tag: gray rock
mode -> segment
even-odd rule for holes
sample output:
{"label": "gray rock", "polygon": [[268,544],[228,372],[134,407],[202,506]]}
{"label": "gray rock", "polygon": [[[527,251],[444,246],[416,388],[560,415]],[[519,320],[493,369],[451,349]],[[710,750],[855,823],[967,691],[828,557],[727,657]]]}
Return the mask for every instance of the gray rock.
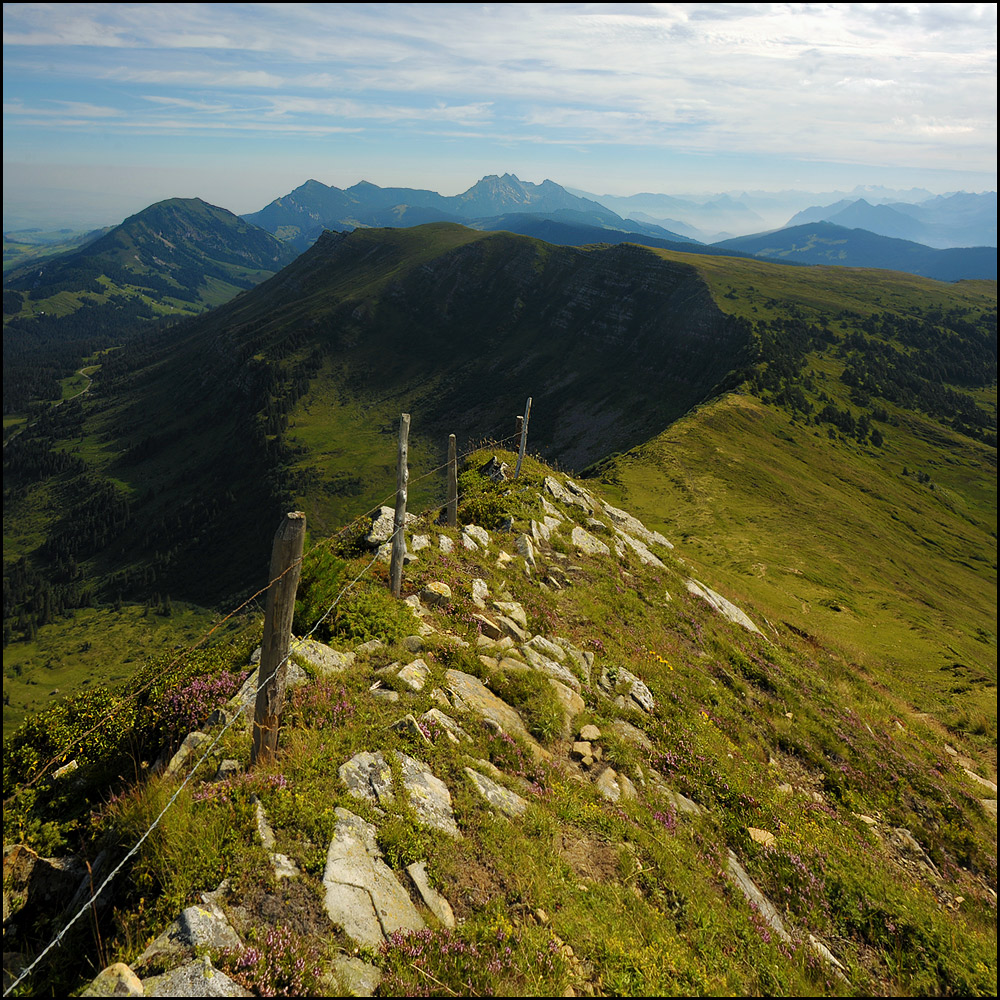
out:
{"label": "gray rock", "polygon": [[511,601],[493,601],[493,607],[503,615],[517,623],[521,628],[526,629],[528,625],[526,613],[523,607],[520,603]]}
{"label": "gray rock", "polygon": [[358,645],[355,649],[356,653],[361,654],[368,654],[384,648],[385,644],[380,639],[372,639]]}
{"label": "gray rock", "polygon": [[224,759],[219,765],[213,780],[218,781],[226,780],[234,777],[241,772],[241,766],[238,760],[232,759]]}
{"label": "gray rock", "polygon": [[527,645],[544,655],[559,662],[564,662],[566,659],[566,651],[563,647],[541,635],[535,635],[528,641]]}
{"label": "gray rock", "polygon": [[410,652],[419,652],[423,650],[426,644],[423,636],[416,634],[407,636],[403,640],[403,646]]}
{"label": "gray rock", "polygon": [[493,779],[482,774],[469,767],[464,767],[465,772],[469,777],[477,791],[489,805],[511,818],[516,818],[522,815],[526,811],[528,804],[522,797],[501,785]]}
{"label": "gray rock", "polygon": [[618,538],[625,542],[628,547],[635,553],[643,564],[666,570],[667,566],[654,554],[649,550],[645,543],[618,529],[616,533]]}
{"label": "gray rock", "polygon": [[446,584],[440,581],[436,581],[427,584],[421,592],[421,598],[424,603],[443,607],[449,605],[452,599],[452,593],[450,587]]}
{"label": "gray rock", "polygon": [[611,768],[607,767],[598,775],[595,781],[595,786],[600,794],[605,798],[612,802],[618,802],[622,797],[622,791],[617,780],[618,776],[616,772]]}
{"label": "gray rock", "polygon": [[472,617],[473,621],[481,635],[493,641],[501,639],[504,633],[498,624],[485,615],[475,613]]}
{"label": "gray rock", "polygon": [[554,641],[567,653],[575,665],[578,673],[585,684],[590,685],[592,668],[595,658],[593,652],[581,650],[564,638],[555,637]]}
{"label": "gray rock", "polygon": [[729,850],[727,866],[727,873],[732,881],[738,886],[749,903],[758,910],[761,915],[780,938],[787,943],[791,943],[791,938],[787,932],[777,911],[752,880],[740,863],[733,852]]}
{"label": "gray rock", "polygon": [[418,692],[422,690],[430,676],[430,669],[423,659],[416,659],[399,670],[397,677],[413,691]]}
{"label": "gray rock", "polygon": [[185,737],[178,749],[174,754],[164,770],[164,776],[169,778],[177,775],[191,763],[197,760],[213,741],[211,736],[200,732],[192,732]]}
{"label": "gray rock", "polygon": [[430,742],[430,738],[412,714],[408,714],[393,724],[391,728],[395,731],[403,735],[422,742]]}
{"label": "gray rock", "polygon": [[624,720],[616,720],[611,723],[611,728],[614,733],[621,738],[646,751],[652,751],[656,748],[648,736],[644,731]]}
{"label": "gray rock", "polygon": [[411,547],[414,552],[418,552],[431,546],[431,540],[429,535],[421,534],[414,534],[411,539]]}
{"label": "gray rock", "polygon": [[[259,683],[259,668],[252,671],[235,696],[227,704],[240,712],[249,720],[253,720],[255,709],[257,690]],[[285,692],[310,681],[308,675],[293,659],[289,658],[284,665],[285,675]]]}
{"label": "gray rock", "polygon": [[330,996],[373,997],[382,980],[382,971],[375,966],[357,957],[339,953],[331,961],[335,989],[330,989]]}
{"label": "gray rock", "polygon": [[397,930],[414,931],[423,929],[425,925],[406,892],[382,858],[375,839],[375,828],[344,808],[336,808],[337,822],[329,848],[323,877],[324,907],[331,920],[342,928],[359,945],[372,948],[378,947],[387,935]]}
{"label": "gray rock", "polygon": [[543,488],[556,500],[562,503],[578,507],[588,514],[593,514],[595,506],[592,500],[588,499],[589,495],[584,496],[584,491],[572,491],[562,486],[558,481],[551,477],[545,477],[543,481]]}
{"label": "gray rock", "polygon": [[340,652],[314,639],[291,640],[291,655],[298,661],[304,661],[319,674],[329,674],[342,672],[351,666],[355,660],[355,652]]}
{"label": "gray rock", "polygon": [[471,738],[456,721],[437,708],[433,708],[421,715],[421,720],[431,731],[433,737],[435,729],[445,732],[450,740],[456,744],[462,741],[471,742]]}
{"label": "gray rock", "polygon": [[547,675],[578,691],[581,689],[581,682],[566,666],[540,653],[530,645],[526,644],[521,648],[525,658],[532,668]]}
{"label": "gray rock", "polygon": [[499,726],[501,730],[533,742],[520,716],[515,709],[492,693],[476,677],[450,668],[446,673],[446,684],[454,707],[461,711],[474,712],[486,719],[491,720]]}
{"label": "gray rock", "polygon": [[[397,751],[395,757],[401,768],[403,791],[420,824],[440,830],[456,838],[461,835],[455,822],[449,789],[423,763]],[[380,751],[374,753],[364,752],[357,754],[340,767],[338,774],[352,796],[368,800],[378,806],[390,806],[394,800],[392,768],[386,756]]]}
{"label": "gray rock", "polygon": [[207,954],[203,959],[195,960],[161,975],[144,980],[143,985],[144,995],[159,997],[248,997],[253,995],[220,971],[214,968]]}
{"label": "gray rock", "polygon": [[571,543],[579,550],[585,554],[594,556],[603,555],[610,555],[610,547],[579,526],[574,526],[571,532]]}
{"label": "gray rock", "polygon": [[355,755],[338,769],[338,775],[352,796],[366,800],[376,805],[391,804],[393,800],[392,769],[382,752],[373,753],[364,751]]}
{"label": "gray rock", "polygon": [[381,686],[381,682],[378,682],[369,689],[371,695],[378,700],[385,701],[391,703],[397,703],[400,699],[399,693],[394,690]]}
{"label": "gray rock", "polygon": [[526,571],[530,573],[536,568],[535,549],[531,537],[526,534],[520,534],[515,541],[515,546],[518,553],[524,560]]}
{"label": "gray rock", "polygon": [[585,704],[581,696],[570,687],[555,679],[550,677],[549,682],[557,697],[563,717],[559,735],[564,739],[571,735],[574,721],[579,714],[585,710]]}
{"label": "gray rock", "polygon": [[527,642],[530,637],[528,632],[513,620],[505,616],[498,616],[497,622],[505,634],[514,640],[520,642]]}
{"label": "gray rock", "polygon": [[616,528],[635,537],[640,539],[648,545],[657,544],[669,549],[673,548],[672,544],[661,534],[645,527],[638,519],[624,511],[602,502],[601,506]]}
{"label": "gray rock", "polygon": [[438,547],[442,554],[449,554],[453,552],[454,548],[454,541],[448,536],[439,533],[438,540]]}
{"label": "gray rock", "polygon": [[193,956],[197,949],[242,949],[243,945],[239,937],[220,908],[213,904],[202,906],[191,906],[185,909],[177,919],[146,948],[135,963],[136,968],[142,969],[154,963],[161,965],[173,964],[187,956]]}
{"label": "gray rock", "polygon": [[452,908],[446,898],[431,886],[427,872],[426,861],[418,861],[408,866],[406,870],[424,903],[441,925],[452,929],[457,925]]}
{"label": "gray rock", "polygon": [[462,530],[463,535],[471,537],[478,545],[484,549],[488,549],[490,542],[490,536],[487,530],[477,525],[470,524],[464,526]]}
{"label": "gray rock", "polygon": [[588,724],[581,728],[578,735],[580,740],[590,742],[600,739],[601,735],[601,731],[596,725]]}
{"label": "gray rock", "polygon": [[539,545],[550,542],[550,531],[546,524],[530,520],[530,534],[535,544]]}
{"label": "gray rock", "polygon": [[763,635],[760,630],[744,612],[725,598],[693,579],[686,579],[685,585],[689,592],[704,599],[718,612],[722,614],[728,619],[750,631]]}
{"label": "gray rock", "polygon": [[103,970],[84,990],[81,995],[87,997],[144,996],[143,984],[129,966],[123,963],[116,963]]}
{"label": "gray rock", "polygon": [[[382,506],[377,514],[373,516],[372,526],[365,540],[370,547],[376,547],[388,541],[392,536],[394,528],[394,508]],[[407,513],[405,517],[405,526],[408,527],[417,521],[416,516]]]}
{"label": "gray rock", "polygon": [[627,695],[626,704],[648,713],[652,712],[655,706],[653,697],[648,687],[637,677],[624,667],[610,668],[605,667],[602,671],[599,684],[603,692],[611,698],[616,693],[621,692]]}
{"label": "gray rock", "polygon": [[485,601],[489,594],[488,586],[486,582],[479,578],[474,578],[471,583],[471,595],[474,604],[481,609],[485,609]]}

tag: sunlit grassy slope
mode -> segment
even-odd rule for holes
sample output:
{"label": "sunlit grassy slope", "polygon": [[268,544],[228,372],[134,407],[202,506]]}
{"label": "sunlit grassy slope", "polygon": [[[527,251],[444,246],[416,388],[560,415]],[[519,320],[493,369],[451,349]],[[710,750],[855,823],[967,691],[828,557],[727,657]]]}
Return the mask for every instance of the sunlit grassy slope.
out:
{"label": "sunlit grassy slope", "polygon": [[[996,449],[958,433],[922,412],[888,404],[883,446],[864,445],[747,392],[733,392],[695,409],[650,441],[602,467],[600,473],[622,502],[652,519],[666,534],[682,539],[691,562],[772,616],[845,651],[845,669],[868,670],[876,681],[906,696],[914,706],[977,733],[996,749]],[[857,319],[881,310],[996,304],[993,282],[968,282],[953,286],[897,274],[834,268],[780,269],[745,261],[709,259],[697,263],[721,308],[746,318],[771,317],[793,305],[810,321],[850,309]],[[845,366],[834,350],[810,352],[803,367],[816,377],[807,397],[816,401],[821,392],[844,408],[851,405],[847,388],[837,380]],[[996,384],[977,393],[980,404],[995,410]]]}

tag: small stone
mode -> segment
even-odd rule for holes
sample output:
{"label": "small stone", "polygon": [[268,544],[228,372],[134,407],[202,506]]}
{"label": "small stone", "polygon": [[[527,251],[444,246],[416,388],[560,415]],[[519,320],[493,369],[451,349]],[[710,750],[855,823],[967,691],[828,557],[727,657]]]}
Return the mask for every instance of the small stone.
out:
{"label": "small stone", "polygon": [[498,568],[503,568],[512,562],[513,558],[510,554],[503,550],[498,553],[496,564]]}
{"label": "small stone", "polygon": [[219,781],[226,780],[236,776],[240,772],[241,768],[239,761],[232,759],[225,759],[220,764],[213,779]]}
{"label": "small stone", "polygon": [[391,728],[396,732],[413,739],[428,743],[432,741],[412,714],[408,714],[393,724]]}
{"label": "small stone", "polygon": [[355,647],[355,651],[360,654],[366,654],[374,652],[380,649],[384,648],[384,643],[378,639],[371,639]]}
{"label": "small stone", "polygon": [[451,588],[446,584],[440,581],[428,583],[421,592],[421,599],[428,604],[440,606],[445,606],[449,605],[452,599],[452,595]]}
{"label": "small stone", "polygon": [[775,835],[767,831],[749,826],[748,831],[749,836],[754,842],[766,847],[770,847],[774,845],[776,841]]}
{"label": "small stone", "polygon": [[589,724],[582,727],[579,733],[580,740],[585,741],[595,741],[601,737],[601,730],[595,725]]}
{"label": "small stone", "polygon": [[534,546],[530,536],[526,534],[520,534],[515,541],[515,546],[520,556],[524,559],[526,572],[531,573],[536,567],[536,563]]}
{"label": "small stone", "polygon": [[622,796],[622,792],[617,781],[617,774],[612,768],[607,767],[600,774],[595,781],[595,786],[600,794],[605,798],[613,802],[618,802]]}
{"label": "small stone", "polygon": [[519,642],[525,642],[530,638],[529,634],[511,619],[505,616],[499,616],[497,622],[505,634]]}
{"label": "small stone", "polygon": [[487,530],[477,525],[470,524],[463,527],[462,532],[464,536],[469,536],[480,546],[484,549],[488,549],[490,542],[490,537]]}
{"label": "small stone", "polygon": [[520,817],[526,811],[528,804],[525,799],[486,776],[466,766],[465,772],[472,781],[475,788],[486,801],[490,805],[511,818]]}
{"label": "small stone", "polygon": [[481,609],[485,609],[485,601],[489,594],[488,586],[485,581],[479,578],[474,578],[471,583],[471,591],[473,603]]}
{"label": "small stone", "polygon": [[350,667],[355,661],[355,652],[340,652],[321,642],[311,639],[293,640],[290,645],[291,654],[296,659],[307,664],[320,674],[329,674],[342,672]]}
{"label": "small stone", "polygon": [[527,629],[528,624],[526,613],[523,607],[519,602],[502,600],[493,602],[493,607],[502,614],[519,624],[522,628]]}
{"label": "small stone", "polygon": [[415,552],[421,551],[431,546],[431,541],[430,536],[421,534],[417,535],[413,535],[411,541],[412,550]]}
{"label": "small stone", "polygon": [[430,675],[430,669],[423,659],[416,659],[398,671],[397,677],[415,692],[421,691],[425,685]]}
{"label": "small stone", "polygon": [[450,554],[454,549],[454,541],[448,536],[442,534],[438,536],[438,547],[442,554]]}
{"label": "small stone", "polygon": [[474,614],[471,619],[481,634],[491,640],[499,640],[503,637],[504,633],[500,626],[485,615],[478,614]]}
{"label": "small stone", "polygon": [[411,652],[421,652],[425,647],[425,643],[424,638],[420,635],[408,635],[403,640],[403,644],[406,649]]}
{"label": "small stone", "polygon": [[582,758],[592,756],[592,746],[590,742],[581,740],[573,743],[571,751],[572,756],[582,759]]}
{"label": "small stone", "polygon": [[426,867],[426,861],[418,861],[408,866],[406,870],[423,901],[439,923],[448,928],[455,928],[456,922],[452,908],[446,898],[430,885]]}

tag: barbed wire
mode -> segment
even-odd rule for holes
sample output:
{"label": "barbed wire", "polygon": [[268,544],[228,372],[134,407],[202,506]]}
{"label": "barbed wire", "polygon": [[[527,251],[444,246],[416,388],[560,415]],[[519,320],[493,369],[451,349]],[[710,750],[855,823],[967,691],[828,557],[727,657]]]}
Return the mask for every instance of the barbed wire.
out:
{"label": "barbed wire", "polygon": [[[331,540],[342,537],[379,511],[397,495],[398,490],[394,489],[374,505],[344,524],[329,536],[317,540],[295,561],[274,578],[227,613],[175,656],[167,666],[148,681],[121,698],[111,709],[88,729],[74,738],[72,742],[48,759],[32,777],[20,783],[22,789],[31,788],[45,777],[54,766],[68,761],[74,749],[118,715],[122,710],[161,681],[163,676],[178,666],[184,658],[202,646],[208,639],[228,622],[264,594],[296,565],[301,566],[307,557],[324,545],[329,545]],[[410,481],[409,487],[438,473],[450,465],[448,461]],[[456,457],[456,462],[484,449],[482,444],[468,449]],[[519,432],[492,442],[496,446],[520,436]],[[3,800],[6,807],[16,796],[16,791]]]}
{"label": "barbed wire", "polygon": [[[3,996],[7,997],[29,977],[51,951],[60,945],[64,937],[82,916],[94,909],[97,899],[156,829],[198,771],[224,736],[246,712],[242,706],[232,718],[226,722],[178,786],[159,813],[128,852],[91,894],[90,898],[63,926],[51,941],[5,990]],[[384,505],[383,501],[358,516],[330,536],[317,542],[268,583],[238,605],[177,656],[166,669],[170,670],[205,641],[227,621],[263,594],[295,567],[300,567],[306,557],[323,545],[329,545],[363,519],[372,515]],[[310,639],[343,598],[372,568],[382,555],[382,546],[393,541],[398,533],[405,530],[405,519],[378,548],[359,573],[343,586],[334,599],[298,643]],[[157,677],[133,692],[111,712],[71,744],[75,746],[98,729],[118,713],[123,706],[153,685]],[[55,761],[68,755],[66,748],[47,763],[25,786],[29,787],[41,778]],[[450,460],[417,478],[414,482],[419,482],[439,472],[451,464]],[[275,672],[285,667],[292,655],[293,646],[290,642],[288,650],[275,668]],[[262,679],[258,668],[258,683],[254,691],[254,700],[272,678]],[[420,518],[443,506],[443,502],[436,502],[413,516]],[[485,447],[481,445],[469,449],[455,459],[465,458]],[[515,434],[491,443],[495,446],[520,435]],[[393,490],[385,500],[395,497],[399,490]],[[467,494],[464,490],[457,498],[464,499]]]}

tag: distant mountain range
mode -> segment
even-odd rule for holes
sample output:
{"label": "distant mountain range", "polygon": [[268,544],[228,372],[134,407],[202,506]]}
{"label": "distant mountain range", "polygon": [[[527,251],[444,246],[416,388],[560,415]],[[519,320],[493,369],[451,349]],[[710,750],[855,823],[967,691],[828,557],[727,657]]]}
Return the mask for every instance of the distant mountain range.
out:
{"label": "distant mountain range", "polygon": [[853,229],[827,222],[816,222],[770,232],[735,238],[718,243],[714,247],[792,263],[878,268],[902,271],[944,281],[978,278],[997,280],[997,247],[982,247],[935,249],[909,241],[881,236],[862,229]]}
{"label": "distant mountain range", "polygon": [[961,192],[953,195],[935,197],[918,204],[898,203],[873,205],[864,199],[853,200],[845,199],[824,207],[816,206],[801,211],[790,219],[788,226],[824,221],[851,228],[860,228],[879,235],[905,239],[936,248],[997,246],[997,200],[995,192],[976,194]]}
{"label": "distant mountain range", "polygon": [[538,185],[523,181],[511,174],[486,176],[460,195],[445,197],[430,191],[405,188],[382,188],[364,181],[344,190],[311,180],[257,212],[246,215],[245,219],[304,251],[325,228],[341,231],[367,227],[394,227],[418,225],[433,221],[460,222],[474,228],[493,229],[496,218],[513,214],[545,216],[567,224],[594,227],[615,232],[632,232],[662,240],[686,242],[689,238],[656,225],[627,220],[594,201],[576,196],[549,179]]}

